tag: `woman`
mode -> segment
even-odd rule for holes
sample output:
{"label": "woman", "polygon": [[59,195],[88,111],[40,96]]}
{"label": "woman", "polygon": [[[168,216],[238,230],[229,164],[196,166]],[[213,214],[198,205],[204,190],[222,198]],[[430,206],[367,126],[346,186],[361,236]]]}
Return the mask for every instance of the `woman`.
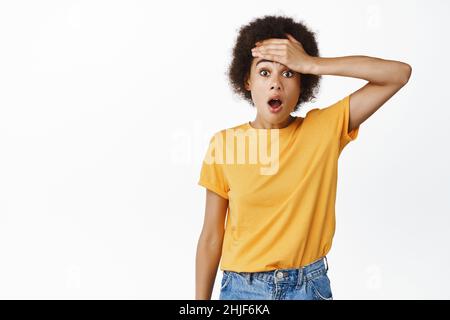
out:
{"label": "woman", "polygon": [[[333,298],[329,279],[327,275],[328,267],[326,256],[331,247],[335,229],[335,207],[338,159],[344,147],[358,136],[359,126],[407,83],[411,74],[411,67],[406,63],[365,56],[348,56],[332,58],[320,58],[314,34],[303,24],[281,16],[264,16],[241,28],[233,53],[233,60],[229,69],[229,80],[234,91],[256,107],[256,118],[252,121],[219,131],[211,138],[198,183],[206,188],[206,203],[204,223],[198,243],[196,261],[196,299],[210,299],[218,265],[223,272],[220,299],[316,299],[329,300]],[[329,107],[311,109],[304,118],[291,116],[302,103],[315,98],[321,75],[334,75],[364,79],[369,82],[358,90],[340,99]]]}

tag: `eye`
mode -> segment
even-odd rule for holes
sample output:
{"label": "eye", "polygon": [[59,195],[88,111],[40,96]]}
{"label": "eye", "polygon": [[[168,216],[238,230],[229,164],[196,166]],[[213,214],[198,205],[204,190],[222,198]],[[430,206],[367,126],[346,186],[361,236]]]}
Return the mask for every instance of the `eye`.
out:
{"label": "eye", "polygon": [[269,72],[265,69],[261,69],[259,73],[259,74],[265,76],[261,73],[264,72]]}
{"label": "eye", "polygon": [[[290,70],[287,71],[283,73],[285,74],[287,73],[291,75],[287,76],[287,78],[292,78],[295,74]],[[261,69],[259,72],[260,75],[265,76],[263,73],[263,72],[267,72],[267,73],[269,72],[265,69]]]}
{"label": "eye", "polygon": [[294,73],[292,71],[288,70],[287,72],[286,70],[286,73],[290,73],[292,75],[288,77],[290,78],[294,76]]}

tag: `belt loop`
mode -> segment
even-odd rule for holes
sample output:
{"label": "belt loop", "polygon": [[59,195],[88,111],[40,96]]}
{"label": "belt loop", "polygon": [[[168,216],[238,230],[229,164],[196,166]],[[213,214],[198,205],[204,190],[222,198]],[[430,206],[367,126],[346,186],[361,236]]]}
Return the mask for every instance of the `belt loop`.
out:
{"label": "belt loop", "polygon": [[328,271],[328,263],[327,258],[328,257],[324,256],[324,260],[326,267],[326,271]]}
{"label": "belt loop", "polygon": [[276,270],[273,270],[273,275],[272,275],[274,282],[275,286],[277,282],[277,277],[278,269],[274,269]]}
{"label": "belt loop", "polygon": [[299,267],[301,268],[298,268],[298,271],[297,278],[298,276],[297,285],[299,288],[302,286],[303,280],[303,267]]}
{"label": "belt loop", "polygon": [[248,284],[251,285],[251,273],[249,272],[245,272],[244,275]]}

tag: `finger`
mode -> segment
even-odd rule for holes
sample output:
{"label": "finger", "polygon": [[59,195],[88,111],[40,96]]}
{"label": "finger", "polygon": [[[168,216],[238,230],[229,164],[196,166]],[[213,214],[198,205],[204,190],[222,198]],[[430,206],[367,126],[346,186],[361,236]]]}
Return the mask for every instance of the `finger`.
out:
{"label": "finger", "polygon": [[264,44],[266,45],[262,45],[257,47],[254,47],[259,50],[265,50],[269,49],[282,50],[287,48],[287,45],[285,44]]}
{"label": "finger", "polygon": [[287,39],[278,39],[274,38],[272,39],[268,39],[257,42],[256,45],[259,46],[269,44],[285,44],[289,42],[289,40]]}
{"label": "finger", "polygon": [[276,54],[281,55],[285,54],[285,50],[283,49],[261,49],[263,50],[257,49],[256,52],[257,52],[265,54],[270,54],[272,53]]}
{"label": "finger", "polygon": [[279,55],[275,53],[254,53],[253,55],[256,57],[262,58],[268,60],[278,62],[282,64],[283,64],[283,55]]}
{"label": "finger", "polygon": [[280,50],[274,49],[264,50],[256,49],[251,51],[253,52],[251,53],[258,55],[267,55],[274,54],[280,56],[285,56],[285,51],[284,49]]}
{"label": "finger", "polygon": [[301,43],[299,41],[290,34],[286,33],[287,37],[294,42],[299,43]]}

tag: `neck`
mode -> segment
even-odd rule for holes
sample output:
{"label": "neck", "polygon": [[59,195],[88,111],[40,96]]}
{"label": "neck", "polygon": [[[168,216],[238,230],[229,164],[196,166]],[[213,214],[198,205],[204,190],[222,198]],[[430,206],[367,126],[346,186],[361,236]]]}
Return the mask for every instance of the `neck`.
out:
{"label": "neck", "polygon": [[261,129],[281,129],[286,127],[294,121],[295,117],[291,116],[291,115],[286,119],[279,123],[271,123],[260,119],[257,114],[257,116],[254,121],[251,122],[251,126],[254,128]]}

